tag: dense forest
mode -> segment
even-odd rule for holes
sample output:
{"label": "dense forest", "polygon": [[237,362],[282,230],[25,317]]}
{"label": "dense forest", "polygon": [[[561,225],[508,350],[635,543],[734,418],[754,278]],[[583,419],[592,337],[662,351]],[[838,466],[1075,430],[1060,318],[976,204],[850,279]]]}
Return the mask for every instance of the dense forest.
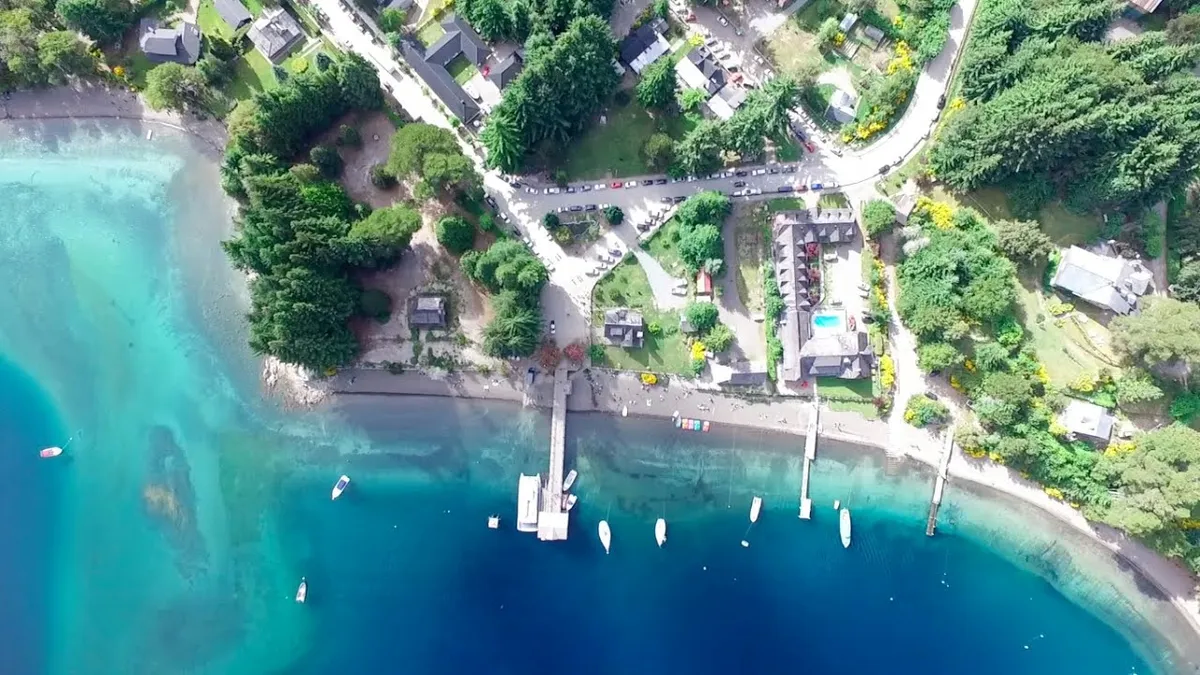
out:
{"label": "dense forest", "polygon": [[1082,211],[1104,208],[1136,211],[1164,198],[1193,180],[1200,157],[1200,80],[1190,73],[1200,56],[1193,16],[1176,18],[1165,32],[1148,32],[1136,38],[1108,44],[1100,41],[1118,6],[1111,0],[1073,0],[1063,3],[1028,3],[1017,0],[990,0],[979,7],[961,66],[961,92],[966,108],[951,112],[929,157],[933,174],[960,191],[993,184],[1008,186],[1017,204],[1026,214],[1052,198],[1061,197],[1069,207]]}
{"label": "dense forest", "polygon": [[[89,31],[85,17],[78,9],[86,3],[76,0],[60,0],[57,4],[52,0],[0,0],[0,92],[61,83],[68,77],[88,75],[95,72],[98,60],[90,45],[80,38],[77,29],[102,42],[112,38],[107,31]],[[116,27],[123,31],[133,16],[132,10],[118,15]],[[103,9],[104,3],[96,3]]]}

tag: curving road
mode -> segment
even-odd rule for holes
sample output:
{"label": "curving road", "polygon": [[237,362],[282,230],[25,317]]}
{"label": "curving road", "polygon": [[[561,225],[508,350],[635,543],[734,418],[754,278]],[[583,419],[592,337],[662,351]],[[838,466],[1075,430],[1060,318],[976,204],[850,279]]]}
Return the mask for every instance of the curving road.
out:
{"label": "curving road", "polygon": [[[760,193],[735,198],[755,200],[797,195],[813,207],[818,199],[814,186],[846,190],[853,204],[870,197],[885,165],[894,169],[919,150],[929,136],[940,114],[939,100],[945,93],[978,0],[960,0],[951,10],[951,29],[945,49],[922,71],[905,115],[887,134],[870,145],[838,154],[823,146],[794,164],[745,167],[718,176],[684,181],[668,181],[665,176],[625,177],[620,182],[634,185],[614,188],[611,179],[572,184],[571,191],[547,192],[552,186],[525,179],[514,185],[494,170],[485,170],[479,151],[460,137],[460,144],[483,175],[484,187],[509,225],[546,263],[552,274],[542,299],[545,319],[555,321],[559,343],[587,338],[590,328],[590,292],[615,251],[637,250],[639,238],[638,224],[644,224],[671,207],[667,202],[709,188],[730,194],[750,188]],[[373,20],[343,0],[311,0],[325,14],[324,27],[342,48],[359,53],[376,66],[384,86],[412,118],[459,132],[415,80],[401,70]],[[608,204],[620,206],[627,216],[623,225],[611,229],[581,254],[567,255],[540,224],[545,213],[595,205],[597,210]],[[659,267],[655,276],[666,275]]]}

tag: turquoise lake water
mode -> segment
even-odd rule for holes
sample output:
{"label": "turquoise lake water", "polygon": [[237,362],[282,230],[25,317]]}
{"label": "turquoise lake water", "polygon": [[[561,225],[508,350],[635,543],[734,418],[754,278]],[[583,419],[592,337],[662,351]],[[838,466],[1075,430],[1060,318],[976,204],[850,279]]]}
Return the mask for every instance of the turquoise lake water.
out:
{"label": "turquoise lake water", "polygon": [[[813,476],[814,520],[797,520],[797,439],[722,427],[707,435],[678,433],[666,422],[575,414],[568,423],[568,457],[580,473],[570,541],[549,545],[513,531],[517,474],[544,471],[549,416],[507,405],[358,396],[309,412],[282,411],[260,397],[256,362],[244,349],[242,282],[231,274],[216,243],[230,227],[212,163],[185,140],[163,132],[146,142],[144,130],[27,125],[0,141],[0,190],[6,205],[0,248],[0,465],[11,485],[1,493],[0,548],[0,674],[278,673],[740,673],[1101,674],[1194,672],[1195,646],[1165,602],[1110,556],[1019,504],[956,487],[949,493],[938,537],[923,536],[930,473],[907,466],[886,469],[877,453],[825,444]],[[854,546],[842,550],[831,502],[838,497],[854,510]],[[594,532],[601,517],[612,523],[613,553],[605,557]],[[343,471],[354,480],[345,497],[331,504],[328,489]],[[671,523],[666,548],[655,547],[652,523],[661,515]],[[38,461],[37,449],[71,440],[59,461]],[[752,529],[746,516],[755,493],[766,500],[762,518]],[[309,604],[291,601],[300,576],[310,580]],[[483,526],[493,511],[506,519],[499,532]]]}

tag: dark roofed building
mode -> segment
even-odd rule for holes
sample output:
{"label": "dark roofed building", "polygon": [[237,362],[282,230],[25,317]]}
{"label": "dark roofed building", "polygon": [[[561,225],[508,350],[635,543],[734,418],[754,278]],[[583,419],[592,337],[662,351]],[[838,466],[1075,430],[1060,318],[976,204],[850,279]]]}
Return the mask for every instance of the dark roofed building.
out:
{"label": "dark roofed building", "polygon": [[644,344],[644,319],[641,313],[635,310],[623,308],[605,310],[604,323],[604,337],[612,344],[628,348],[641,348]]}
{"label": "dark roofed building", "polygon": [[201,49],[201,36],[199,30],[195,24],[185,21],[175,28],[159,27],[151,20],[145,20],[140,24],[141,32],[139,46],[148,59],[156,63],[171,62],[192,66],[199,58]]}
{"label": "dark roofed building", "polygon": [[234,31],[238,31],[243,27],[251,23],[252,16],[245,6],[238,0],[214,0],[214,7],[219,17]]}
{"label": "dark roofed building", "polygon": [[1076,246],[1072,246],[1062,254],[1050,284],[1055,287],[1068,292],[1096,306],[1121,314],[1128,314],[1136,308],[1140,297],[1149,291],[1152,280],[1152,274],[1138,262],[1115,256],[1100,255]]}
{"label": "dark roofed building", "polygon": [[461,54],[476,67],[481,66],[490,54],[490,50],[481,37],[464,21],[455,14],[451,15],[441,23],[445,32],[439,40],[429,47],[425,54],[425,61],[445,67]]}
{"label": "dark roofed building", "polygon": [[414,39],[403,41],[399,47],[405,60],[443,104],[463,123],[469,122],[481,113],[481,107],[455,80],[446,68],[454,59],[461,55],[477,67],[483,64],[490,52],[487,46],[473,29],[455,15],[451,15],[441,23],[446,33],[426,50]]}
{"label": "dark roofed building", "polygon": [[622,40],[619,46],[620,60],[630,66],[635,73],[639,73],[646,67],[668,52],[670,47],[663,34],[667,29],[667,23],[662,18],[656,18],[632,31]]}
{"label": "dark roofed building", "polygon": [[710,97],[727,85],[727,77],[725,69],[721,67],[707,47],[698,47],[689,51],[686,57],[677,64],[676,69],[681,78],[688,87],[703,89]]}
{"label": "dark roofed building", "polygon": [[409,324],[411,328],[443,328],[447,325],[446,302],[445,296],[418,296],[410,301]]}
{"label": "dark roofed building", "polygon": [[765,386],[768,380],[767,367],[766,362],[744,361],[739,361],[726,366],[713,366],[714,381],[719,385],[728,386]]}
{"label": "dark roofed building", "polygon": [[523,68],[523,60],[519,53],[515,52],[491,69],[488,77],[495,85],[499,89],[503,90],[519,75]]}
{"label": "dark roofed building", "polygon": [[846,332],[812,338],[805,342],[800,350],[801,370],[806,377],[834,377],[846,379],[855,379],[868,377],[871,373],[873,355],[866,332]]}

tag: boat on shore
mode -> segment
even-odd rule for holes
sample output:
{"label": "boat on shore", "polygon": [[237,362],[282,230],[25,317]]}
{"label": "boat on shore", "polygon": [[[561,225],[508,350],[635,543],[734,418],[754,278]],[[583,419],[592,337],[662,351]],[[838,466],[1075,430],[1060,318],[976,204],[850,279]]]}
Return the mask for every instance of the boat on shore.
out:
{"label": "boat on shore", "polygon": [[848,548],[851,542],[851,517],[849,509],[843,507],[840,512],[840,536],[843,547]]}
{"label": "boat on shore", "polygon": [[307,587],[306,578],[302,577],[302,579],[297,590],[295,597],[295,602],[302,604],[306,602],[307,592]]}
{"label": "boat on shore", "polygon": [[611,537],[611,531],[609,525],[606,520],[600,520],[598,528],[598,532],[600,540],[607,554],[610,553]]}
{"label": "boat on shore", "polygon": [[578,496],[575,494],[570,494],[565,497],[564,502],[564,509],[569,512],[575,505],[578,500]]}
{"label": "boat on shore", "polygon": [[750,511],[750,522],[755,523],[759,516],[762,504],[762,498],[756,495],[753,499]]}
{"label": "boat on shore", "polygon": [[336,500],[343,494],[350,482],[350,478],[346,475],[341,475],[332,490],[331,496],[331,500]]}
{"label": "boat on shore", "polygon": [[52,458],[60,456],[63,452],[63,448],[55,446],[53,447],[49,447],[41,450],[39,454],[40,458]]}
{"label": "boat on shore", "polygon": [[565,492],[571,489],[578,476],[577,470],[573,469],[568,472],[563,483],[562,491]]}
{"label": "boat on shore", "polygon": [[664,518],[659,518],[656,523],[655,528],[655,535],[657,544],[661,548],[664,544],[666,540],[666,532],[667,526]]}
{"label": "boat on shore", "polygon": [[621,413],[622,417],[627,417],[628,415],[628,408],[626,405],[622,405]]}

